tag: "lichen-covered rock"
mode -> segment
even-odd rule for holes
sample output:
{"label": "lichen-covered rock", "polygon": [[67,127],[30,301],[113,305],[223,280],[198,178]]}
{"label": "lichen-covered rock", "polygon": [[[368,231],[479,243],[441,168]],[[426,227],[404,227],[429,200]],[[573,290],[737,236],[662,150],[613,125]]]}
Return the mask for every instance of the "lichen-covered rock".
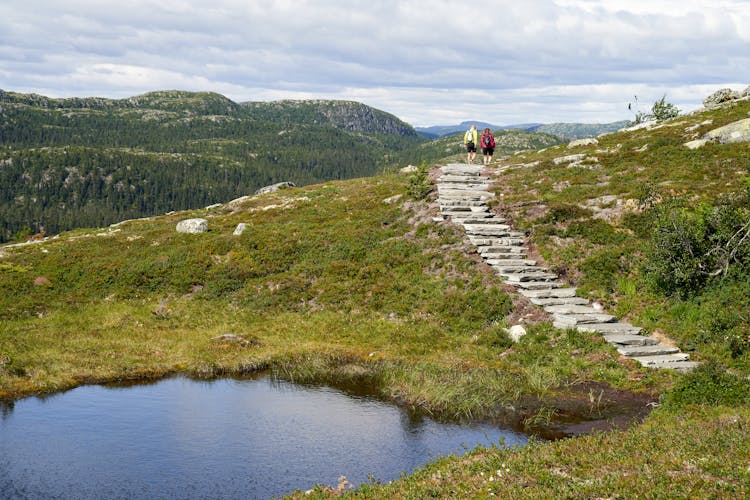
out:
{"label": "lichen-covered rock", "polygon": [[553,159],[553,164],[558,165],[565,163],[576,162],[582,161],[586,156],[585,154],[575,154],[573,155],[569,155]]}
{"label": "lichen-covered rock", "polygon": [[417,172],[418,168],[416,166],[412,165],[408,165],[407,167],[404,167],[400,169],[400,173],[412,173]]}
{"label": "lichen-covered rock", "polygon": [[596,138],[584,138],[572,141],[568,144],[567,148],[570,149],[578,146],[597,145],[600,143]]}
{"label": "lichen-covered rock", "polygon": [[291,188],[297,185],[292,182],[288,182],[284,181],[286,182],[282,182],[267,186],[261,188],[254,192],[256,195],[268,193],[277,191],[283,189]]}
{"label": "lichen-covered rock", "polygon": [[200,233],[204,233],[208,231],[208,220],[201,218],[195,218],[193,219],[189,219],[183,220],[178,223],[176,227],[176,231],[180,233],[196,234]]}
{"label": "lichen-covered rock", "polygon": [[245,223],[239,223],[233,233],[233,235],[238,236],[242,235],[245,231],[247,228],[247,224]]}
{"label": "lichen-covered rock", "polygon": [[734,122],[710,131],[703,137],[709,141],[716,142],[724,144],[750,141],[750,118]]}

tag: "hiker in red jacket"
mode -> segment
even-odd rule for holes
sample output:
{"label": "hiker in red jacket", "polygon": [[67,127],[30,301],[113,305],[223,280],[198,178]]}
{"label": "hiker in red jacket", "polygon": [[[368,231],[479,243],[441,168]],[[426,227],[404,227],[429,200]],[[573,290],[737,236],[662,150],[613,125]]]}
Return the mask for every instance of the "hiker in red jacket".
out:
{"label": "hiker in red jacket", "polygon": [[484,154],[483,160],[485,166],[489,165],[491,161],[495,146],[495,140],[489,128],[485,128],[482,134],[481,139],[481,145],[483,156]]}

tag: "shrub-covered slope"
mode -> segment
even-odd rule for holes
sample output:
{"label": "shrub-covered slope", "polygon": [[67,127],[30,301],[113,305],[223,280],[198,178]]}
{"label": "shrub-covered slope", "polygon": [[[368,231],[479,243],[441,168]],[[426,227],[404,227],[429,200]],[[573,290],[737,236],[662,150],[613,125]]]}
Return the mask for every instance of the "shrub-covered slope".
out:
{"label": "shrub-covered slope", "polygon": [[651,331],[671,337],[695,359],[714,359],[746,375],[750,374],[750,198],[750,147],[747,141],[729,144],[710,143],[695,150],[683,145],[716,128],[748,117],[750,102],[741,100],[731,106],[675,118],[652,126],[598,137],[598,143],[568,148],[564,145],[518,156],[502,164],[497,180],[497,191],[503,201],[497,207],[510,215],[518,226],[527,229],[541,254],[551,267],[618,314]]}

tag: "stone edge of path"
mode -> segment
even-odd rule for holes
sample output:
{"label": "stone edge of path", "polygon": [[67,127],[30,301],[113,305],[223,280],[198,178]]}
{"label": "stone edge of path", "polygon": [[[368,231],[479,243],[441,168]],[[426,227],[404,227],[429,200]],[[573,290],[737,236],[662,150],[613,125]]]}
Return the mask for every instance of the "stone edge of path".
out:
{"label": "stone edge of path", "polygon": [[495,196],[488,190],[492,180],[484,172],[485,166],[454,163],[442,166],[436,182],[438,201],[442,218],[460,226],[485,262],[510,285],[534,304],[541,307],[552,316],[553,324],[556,328],[598,333],[622,355],[638,362],[645,367],[689,371],[699,364],[677,348],[660,343],[656,338],[642,335],[642,328],[620,321],[613,315],[608,314],[587,298],[577,296],[576,289],[559,279],[558,275],[527,258],[528,249],[525,244],[525,235],[516,231],[501,217],[491,211],[486,202]]}

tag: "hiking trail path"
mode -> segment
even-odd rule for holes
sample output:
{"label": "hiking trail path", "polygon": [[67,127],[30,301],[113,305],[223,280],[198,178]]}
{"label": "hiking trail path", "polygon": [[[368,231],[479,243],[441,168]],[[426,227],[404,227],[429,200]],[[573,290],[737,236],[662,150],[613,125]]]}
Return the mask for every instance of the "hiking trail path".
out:
{"label": "hiking trail path", "polygon": [[491,178],[483,173],[485,166],[453,163],[442,166],[437,183],[438,198],[441,215],[464,229],[466,236],[489,266],[519,293],[552,315],[554,327],[561,329],[575,329],[579,331],[600,333],[622,355],[635,360],[645,367],[688,371],[699,365],[676,347],[664,345],[656,338],[642,335],[643,328],[619,320],[592,304],[589,299],[577,296],[576,289],[561,281],[556,274],[528,259],[524,233],[517,232],[501,217],[491,212],[486,202],[495,195],[489,191]]}

